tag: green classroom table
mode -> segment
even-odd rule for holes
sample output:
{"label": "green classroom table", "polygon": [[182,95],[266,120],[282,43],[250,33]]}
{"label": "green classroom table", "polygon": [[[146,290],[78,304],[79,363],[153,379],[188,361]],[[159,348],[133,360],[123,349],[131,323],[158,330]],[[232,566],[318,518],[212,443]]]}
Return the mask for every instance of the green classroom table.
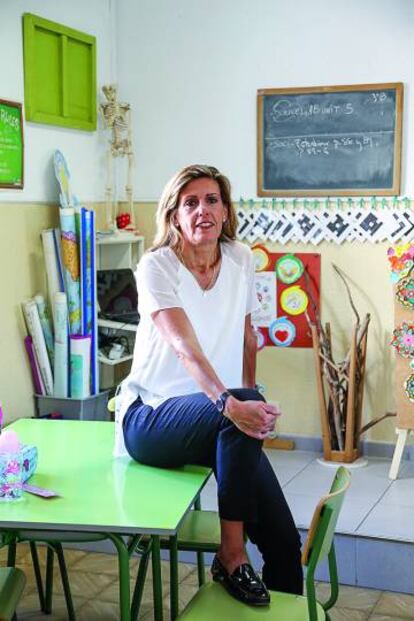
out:
{"label": "green classroom table", "polygon": [[154,616],[157,621],[162,620],[162,599],[160,553],[160,537],[170,537],[174,540],[181,522],[208,479],[211,470],[197,466],[188,466],[178,469],[162,469],[145,466],[126,458],[112,458],[114,431],[114,422],[30,419],[20,419],[8,427],[17,432],[22,443],[34,445],[38,447],[38,464],[36,472],[30,479],[30,484],[51,489],[59,493],[60,497],[45,499],[24,492],[22,500],[0,504],[1,530],[16,531],[23,529],[90,532],[107,534],[117,548],[119,563],[121,621],[129,621],[131,617],[130,604],[130,581],[128,548],[121,535],[149,534],[153,537],[152,550],[154,581]]}

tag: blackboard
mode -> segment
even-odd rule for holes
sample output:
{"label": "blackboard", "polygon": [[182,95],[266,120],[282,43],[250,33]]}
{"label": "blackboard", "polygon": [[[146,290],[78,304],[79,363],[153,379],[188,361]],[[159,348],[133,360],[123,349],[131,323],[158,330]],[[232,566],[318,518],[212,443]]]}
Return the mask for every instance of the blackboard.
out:
{"label": "blackboard", "polygon": [[23,160],[23,139],[22,108],[21,104],[0,99],[0,188],[23,188],[24,177]]}
{"label": "blackboard", "polygon": [[401,140],[403,83],[389,83],[384,84],[278,89],[263,89],[258,91],[258,136],[257,145],[258,167],[258,196],[398,195],[400,191]]}

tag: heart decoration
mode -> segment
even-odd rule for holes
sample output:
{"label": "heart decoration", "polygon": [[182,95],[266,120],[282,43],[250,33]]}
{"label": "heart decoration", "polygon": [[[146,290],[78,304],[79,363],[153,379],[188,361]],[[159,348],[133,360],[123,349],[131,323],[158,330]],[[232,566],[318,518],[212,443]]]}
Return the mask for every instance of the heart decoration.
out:
{"label": "heart decoration", "polygon": [[289,335],[287,331],[283,330],[278,330],[275,332],[275,336],[279,341],[284,342],[286,341]]}
{"label": "heart decoration", "polygon": [[296,329],[294,324],[284,316],[278,318],[268,327],[269,337],[274,344],[279,347],[287,347],[292,344],[296,337]]}

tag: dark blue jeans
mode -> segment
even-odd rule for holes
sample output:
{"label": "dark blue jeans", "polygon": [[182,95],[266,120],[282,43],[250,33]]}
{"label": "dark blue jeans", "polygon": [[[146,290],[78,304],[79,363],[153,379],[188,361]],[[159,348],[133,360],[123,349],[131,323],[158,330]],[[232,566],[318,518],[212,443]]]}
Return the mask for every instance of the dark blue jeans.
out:
{"label": "dark blue jeans", "polygon": [[[138,398],[129,408],[125,416],[123,427],[126,447],[131,457],[144,464],[160,467],[178,467],[188,464],[202,465],[213,468],[217,480],[219,515],[224,519],[244,522],[246,532],[250,540],[257,545],[263,557],[263,579],[269,589],[301,594],[303,587],[303,578],[300,557],[300,538],[281,488],[272,468],[262,449],[262,442],[244,434],[227,418],[219,413],[208,397],[203,392],[169,399],[155,409],[145,404]],[[232,393],[238,400],[264,400],[261,394],[252,389],[232,389]]]}

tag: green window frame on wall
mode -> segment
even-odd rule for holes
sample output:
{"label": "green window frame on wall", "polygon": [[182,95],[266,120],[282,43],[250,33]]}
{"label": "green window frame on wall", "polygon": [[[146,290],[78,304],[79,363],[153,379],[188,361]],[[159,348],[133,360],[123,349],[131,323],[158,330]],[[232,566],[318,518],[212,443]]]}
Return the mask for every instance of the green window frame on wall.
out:
{"label": "green window frame on wall", "polygon": [[43,123],[91,131],[96,130],[96,41],[95,37],[29,13],[23,15],[25,107],[26,120],[38,123]]}

